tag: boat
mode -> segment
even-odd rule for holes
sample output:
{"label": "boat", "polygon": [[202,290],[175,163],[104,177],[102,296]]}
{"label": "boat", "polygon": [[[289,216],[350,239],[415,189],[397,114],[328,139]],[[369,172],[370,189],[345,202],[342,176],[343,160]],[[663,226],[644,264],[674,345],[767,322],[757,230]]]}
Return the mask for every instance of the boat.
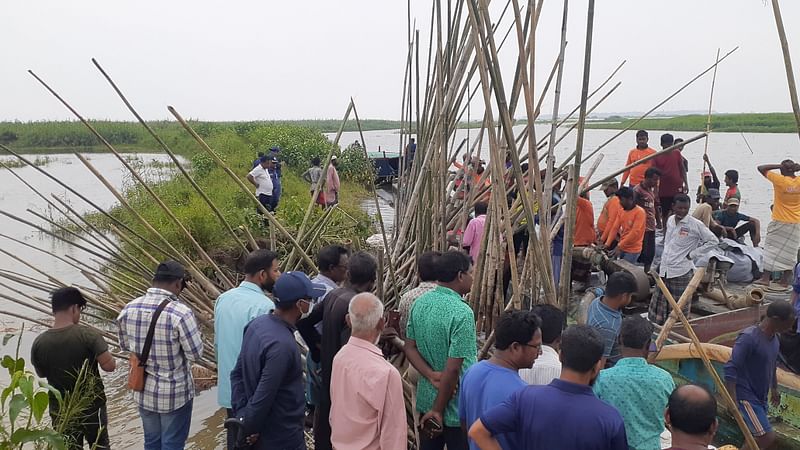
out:
{"label": "boat", "polygon": [[381,184],[391,184],[394,179],[399,175],[400,165],[400,152],[392,152],[382,151],[379,146],[378,151],[368,152],[367,154],[375,169],[376,177],[376,183]]}

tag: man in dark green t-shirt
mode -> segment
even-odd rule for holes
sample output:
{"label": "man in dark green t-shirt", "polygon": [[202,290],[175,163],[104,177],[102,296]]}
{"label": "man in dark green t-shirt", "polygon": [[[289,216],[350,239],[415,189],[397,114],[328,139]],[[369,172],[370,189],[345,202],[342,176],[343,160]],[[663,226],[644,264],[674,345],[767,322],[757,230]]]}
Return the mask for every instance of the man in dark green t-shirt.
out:
{"label": "man in dark green t-shirt", "polygon": [[[38,336],[34,341],[31,351],[31,361],[38,375],[47,378],[48,383],[58,390],[64,398],[66,393],[74,391],[76,377],[86,362],[94,392],[89,394],[96,396],[91,403],[65,432],[70,449],[83,449],[84,439],[92,449],[109,449],[109,439],[107,429],[106,399],[98,365],[107,373],[116,369],[116,362],[108,350],[108,346],[100,333],[93,329],[79,324],[81,312],[86,306],[87,302],[78,289],[70,287],[58,289],[52,293],[53,326]],[[50,413],[54,423],[58,421],[59,404],[51,392],[50,397]]]}
{"label": "man in dark green t-shirt", "polygon": [[[760,223],[758,219],[746,215],[739,212],[739,206],[740,200],[734,197],[732,197],[727,200],[726,208],[713,212],[713,219],[721,226],[723,234],[722,237],[738,240],[748,233],[749,233],[754,247],[758,247],[760,240]],[[740,226],[736,226],[741,222],[747,222]]]}

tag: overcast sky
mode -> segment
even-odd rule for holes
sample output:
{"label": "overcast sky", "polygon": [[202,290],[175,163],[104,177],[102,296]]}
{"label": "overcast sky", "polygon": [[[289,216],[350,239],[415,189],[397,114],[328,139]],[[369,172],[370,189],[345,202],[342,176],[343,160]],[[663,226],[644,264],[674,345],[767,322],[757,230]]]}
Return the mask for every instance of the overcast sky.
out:
{"label": "overcast sky", "polygon": [[[0,1],[3,26],[0,53],[0,120],[66,119],[72,117],[25,72],[32,68],[86,116],[97,119],[133,120],[89,61],[96,56],[146,119],[169,118],[166,105],[173,105],[186,117],[210,120],[341,118],[350,96],[355,98],[361,118],[399,118],[406,52],[406,2],[402,0],[187,1],[63,0]],[[721,112],[766,112],[791,110],[781,52],[770,5],[761,0],[599,0],[596,11],[592,79],[599,84],[624,58],[628,61],[617,79],[624,84],[597,112],[646,111],[713,62],[718,46],[726,51],[738,45],[740,49],[719,67],[713,110]],[[571,0],[570,4],[569,41],[563,91],[564,109],[571,109],[579,100],[587,0]],[[537,37],[538,93],[555,57],[560,33],[561,0],[546,0]],[[666,111],[707,109],[711,74],[662,108]],[[783,14],[796,69],[800,68],[800,0],[782,0]],[[428,24],[430,0],[412,0],[412,12],[424,37]],[[501,55],[510,84],[516,50],[511,44]],[[501,4],[505,0],[494,0],[493,9]]]}

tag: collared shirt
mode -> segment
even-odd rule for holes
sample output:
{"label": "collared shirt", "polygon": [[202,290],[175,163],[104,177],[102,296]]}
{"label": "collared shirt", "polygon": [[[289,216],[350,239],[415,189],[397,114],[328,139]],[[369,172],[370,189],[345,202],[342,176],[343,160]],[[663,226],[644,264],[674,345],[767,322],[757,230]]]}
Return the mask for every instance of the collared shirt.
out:
{"label": "collared shirt", "polygon": [[485,227],[486,215],[482,214],[472,219],[467,226],[463,236],[462,245],[469,248],[469,254],[472,259],[473,264],[476,264],[481,251],[481,246]]}
{"label": "collared shirt", "polygon": [[605,348],[603,356],[612,362],[616,362],[619,358],[619,349],[618,338],[622,322],[622,313],[618,310],[613,309],[602,302],[603,297],[598,297],[589,305],[587,316],[587,324],[597,330],[603,339]]}
{"label": "collared shirt", "polygon": [[673,278],[681,276],[694,269],[694,265],[689,257],[691,252],[707,242],[719,243],[718,238],[701,222],[697,219],[688,215],[676,223],[676,215],[671,215],[667,221],[664,245],[659,271],[660,277]]}
{"label": "collared shirt", "polygon": [[634,187],[634,195],[637,205],[643,208],[646,214],[646,231],[655,231],[657,222],[656,217],[656,211],[659,201],[655,194],[654,189],[650,188],[646,188],[641,184],[639,184]]}
{"label": "collared shirt", "polygon": [[[317,276],[312,279],[312,283],[322,284],[325,288],[325,293],[321,296],[314,299],[314,305],[323,302],[327,295],[329,293],[333,290],[339,288],[339,285],[334,281],[320,272]],[[320,316],[320,321],[315,324],[315,328],[320,335],[321,335],[323,327],[322,322]]]}
{"label": "collared shirt", "polygon": [[231,396],[230,373],[234,367],[241,349],[244,330],[247,324],[255,318],[274,310],[274,303],[267,297],[259,286],[251,282],[243,281],[240,285],[221,294],[216,301],[214,311],[215,351],[217,360],[218,378],[218,404],[225,408],[231,408]]}
{"label": "collared shirt", "polygon": [[660,448],[660,436],[664,429],[664,412],[669,397],[675,387],[672,377],[668,372],[654,365],[648,364],[644,358],[628,357],[619,360],[614,367],[601,371],[594,385],[594,391],[596,395],[616,408],[624,418],[628,444],[632,450],[651,450]]}
{"label": "collared shirt", "polygon": [[417,299],[424,294],[434,289],[438,286],[437,283],[428,281],[422,281],[418,286],[403,294],[398,305],[398,311],[400,315],[400,319],[399,324],[400,328],[399,333],[404,340],[406,332],[410,311],[412,306]]}
{"label": "collared shirt", "polygon": [[321,351],[320,355],[321,373],[324,391],[329,392],[333,361],[334,357],[347,342],[350,337],[350,329],[346,321],[350,301],[357,293],[352,287],[346,286],[329,292],[321,306],[323,310],[323,332],[321,338]]}
{"label": "collared shirt", "polygon": [[767,337],[756,324],[747,328],[738,335],[731,354],[731,358],[725,365],[724,370],[726,382],[736,382],[736,400],[746,400],[767,407],[769,388],[775,385],[776,367],[779,350],[779,340],[776,334],[771,338]]}
{"label": "collared shirt", "polygon": [[251,175],[257,186],[255,195],[257,196],[261,195],[272,196],[274,187],[271,178],[266,169],[264,169],[260,164],[250,171],[248,175]]}
{"label": "collared shirt", "polygon": [[145,410],[158,413],[167,413],[177,410],[194,397],[194,384],[191,372],[191,362],[199,360],[202,356],[203,348],[202,338],[192,310],[170,292],[159,288],[149,288],[145,295],[132,301],[125,306],[116,320],[119,328],[119,342],[121,350],[141,354],[153,314],[164,299],[170,299],[157,321],[149,357],[146,362],[144,391],[133,391],[133,397],[136,403]]}
{"label": "collared shirt", "polygon": [[407,428],[402,380],[398,370],[383,358],[381,351],[373,344],[365,340],[351,336],[348,342],[334,357],[331,384],[331,403],[330,424],[332,429],[331,442],[334,448],[341,449],[385,450],[405,449],[407,445]]}
{"label": "collared shirt", "polygon": [[[463,358],[461,376],[477,360],[477,345],[474,314],[472,310],[459,294],[448,288],[438,285],[436,288],[418,298],[411,309],[407,332],[408,338],[414,340],[421,355],[434,371],[443,371],[448,358]],[[417,410],[423,413],[427,412],[432,408],[438,391],[426,378],[420,377],[417,387]],[[444,425],[450,427],[460,427],[460,422],[457,405],[458,401],[454,398],[450,400],[444,412]]]}
{"label": "collared shirt", "polygon": [[[461,386],[459,390],[459,414],[461,422],[468,428],[479,419],[482,413],[508,399],[513,393],[526,387],[526,383],[521,379],[516,371],[494,364],[488,360],[484,360],[473,365],[464,374]],[[516,444],[514,433],[506,433],[496,437],[502,448],[514,449],[519,448]],[[470,440],[469,444],[470,450],[480,450],[474,441]]]}
{"label": "collared shirt", "polygon": [[303,384],[303,375],[300,353],[294,338],[294,327],[272,313],[255,318],[245,329],[242,348],[235,367],[231,374],[233,411],[236,417],[243,418],[245,435],[260,434],[253,448],[260,450],[305,448],[303,429],[303,423],[305,402]]}
{"label": "collared shirt", "polygon": [[531,369],[521,369],[519,372],[521,378],[527,383],[531,385],[546,385],[555,379],[559,378],[562,367],[558,353],[555,349],[548,345],[542,344],[542,354],[538,356]]}
{"label": "collared shirt", "polygon": [[623,419],[616,409],[596,397],[589,386],[556,379],[547,386],[529,386],[515,393],[506,401],[490,409],[480,416],[480,420],[492,435],[512,432],[516,434],[518,449],[570,449],[593,450],[628,450]]}

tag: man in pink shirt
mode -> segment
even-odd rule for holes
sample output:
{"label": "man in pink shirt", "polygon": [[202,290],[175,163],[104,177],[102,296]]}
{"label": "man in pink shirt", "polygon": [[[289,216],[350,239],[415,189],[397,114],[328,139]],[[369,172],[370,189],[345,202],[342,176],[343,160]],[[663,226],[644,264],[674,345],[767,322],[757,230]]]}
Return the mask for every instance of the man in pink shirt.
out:
{"label": "man in pink shirt", "polygon": [[462,243],[462,247],[467,250],[472,260],[472,264],[476,264],[481,250],[481,246],[484,232],[486,216],[488,205],[484,202],[479,202],[474,205],[475,216],[468,224],[464,233]]}
{"label": "man in pink shirt", "polygon": [[381,301],[371,293],[362,293],[353,297],[349,304],[347,322],[352,330],[349,340],[336,355],[333,361],[330,392],[331,396],[331,442],[334,449],[394,450],[407,448],[407,428],[401,376],[395,367],[385,360],[380,349],[375,345],[379,340],[385,324],[383,316],[384,309]]}
{"label": "man in pink shirt", "polygon": [[339,203],[339,196],[340,182],[337,169],[338,161],[336,156],[333,155],[327,170],[325,188],[325,198],[327,206],[335,205]]}

